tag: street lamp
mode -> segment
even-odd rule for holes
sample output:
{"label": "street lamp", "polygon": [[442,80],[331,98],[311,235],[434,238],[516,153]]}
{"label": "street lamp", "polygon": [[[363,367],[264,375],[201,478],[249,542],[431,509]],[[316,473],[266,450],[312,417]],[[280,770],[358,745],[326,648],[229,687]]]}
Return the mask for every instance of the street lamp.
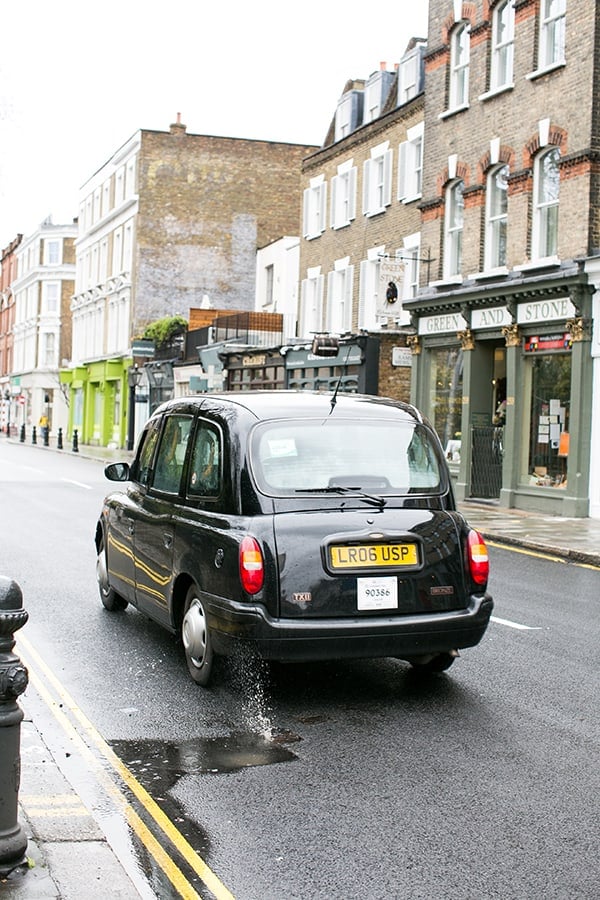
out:
{"label": "street lamp", "polygon": [[135,439],[135,415],[136,389],[141,380],[142,372],[136,363],[128,369],[129,402],[128,403],[128,431],[127,450],[133,450]]}

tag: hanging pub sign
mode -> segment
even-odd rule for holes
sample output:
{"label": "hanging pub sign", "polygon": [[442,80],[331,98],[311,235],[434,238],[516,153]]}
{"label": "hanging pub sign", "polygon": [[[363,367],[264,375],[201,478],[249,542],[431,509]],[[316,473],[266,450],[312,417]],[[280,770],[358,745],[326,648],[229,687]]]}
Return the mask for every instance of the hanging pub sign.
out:
{"label": "hanging pub sign", "polygon": [[566,332],[561,334],[543,335],[528,336],[524,338],[523,347],[525,353],[556,352],[570,350],[572,346],[572,337],[570,333]]}
{"label": "hanging pub sign", "polygon": [[401,259],[384,257],[381,261],[379,275],[376,310],[377,316],[398,316],[402,310],[401,300],[404,290],[405,263]]}

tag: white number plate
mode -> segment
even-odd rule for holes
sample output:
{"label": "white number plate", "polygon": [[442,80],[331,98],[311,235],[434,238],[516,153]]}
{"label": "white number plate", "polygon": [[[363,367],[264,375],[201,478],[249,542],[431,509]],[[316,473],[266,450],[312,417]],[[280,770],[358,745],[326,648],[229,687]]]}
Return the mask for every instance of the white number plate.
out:
{"label": "white number plate", "polygon": [[358,610],[367,610],[398,609],[398,604],[397,579],[393,577],[366,577],[357,579],[357,602]]}

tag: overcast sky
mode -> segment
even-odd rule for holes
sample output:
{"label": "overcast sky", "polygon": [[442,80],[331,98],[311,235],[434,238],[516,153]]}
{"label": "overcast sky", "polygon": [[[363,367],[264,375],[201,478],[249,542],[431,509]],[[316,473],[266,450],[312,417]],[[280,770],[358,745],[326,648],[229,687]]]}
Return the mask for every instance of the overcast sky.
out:
{"label": "overcast sky", "polygon": [[398,0],[394,3],[374,6],[355,0],[340,5],[330,0],[307,0],[293,5],[276,0],[217,2],[207,0],[103,0],[102,4],[79,0],[20,0],[3,5],[0,68],[0,248],[6,247],[18,232],[29,236],[49,214],[55,223],[70,222],[78,213],[78,189],[138,129],[167,130],[179,111],[189,132],[245,138],[321,145],[347,78],[367,78],[384,60],[392,70],[412,36],[427,36],[427,0]]}

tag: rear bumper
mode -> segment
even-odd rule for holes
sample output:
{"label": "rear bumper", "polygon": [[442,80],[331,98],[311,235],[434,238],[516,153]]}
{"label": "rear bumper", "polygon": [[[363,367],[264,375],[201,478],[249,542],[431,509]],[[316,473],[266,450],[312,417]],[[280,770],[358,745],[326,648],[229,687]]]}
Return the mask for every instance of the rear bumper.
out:
{"label": "rear bumper", "polygon": [[249,643],[263,659],[293,662],[355,658],[408,657],[470,647],[479,643],[487,627],[493,607],[492,598],[487,594],[471,596],[467,609],[448,612],[401,616],[360,617],[345,619],[272,619],[261,606],[249,606],[241,603],[209,604],[207,610],[215,652],[230,656],[243,643]]}

